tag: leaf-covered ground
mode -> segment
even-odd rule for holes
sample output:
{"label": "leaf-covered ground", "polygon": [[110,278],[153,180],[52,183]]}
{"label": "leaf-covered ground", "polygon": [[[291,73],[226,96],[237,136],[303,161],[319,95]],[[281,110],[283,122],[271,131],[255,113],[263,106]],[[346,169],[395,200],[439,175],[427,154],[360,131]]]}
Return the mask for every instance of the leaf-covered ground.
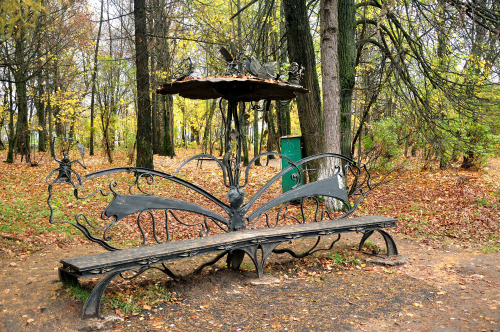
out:
{"label": "leaf-covered ground", "polygon": [[396,217],[400,221],[396,231],[425,241],[436,240],[460,243],[465,246],[482,247],[486,250],[499,249],[500,229],[500,159],[492,159],[490,165],[485,169],[477,171],[468,171],[457,169],[427,171],[407,170],[396,174],[382,185],[375,188],[361,209],[363,213],[370,214],[374,213]]}

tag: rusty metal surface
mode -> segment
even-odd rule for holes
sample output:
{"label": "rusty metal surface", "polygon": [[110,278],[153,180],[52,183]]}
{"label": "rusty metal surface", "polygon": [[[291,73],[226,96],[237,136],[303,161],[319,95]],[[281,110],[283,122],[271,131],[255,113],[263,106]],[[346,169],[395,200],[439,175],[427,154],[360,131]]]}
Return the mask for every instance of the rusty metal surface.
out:
{"label": "rusty metal surface", "polygon": [[287,100],[294,99],[298,93],[306,93],[309,91],[301,86],[273,80],[266,80],[250,77],[231,77],[198,78],[196,79],[188,79],[162,84],[157,88],[156,93],[161,94],[178,94],[183,97],[193,99],[209,99],[222,98],[230,100],[246,102],[264,100]]}

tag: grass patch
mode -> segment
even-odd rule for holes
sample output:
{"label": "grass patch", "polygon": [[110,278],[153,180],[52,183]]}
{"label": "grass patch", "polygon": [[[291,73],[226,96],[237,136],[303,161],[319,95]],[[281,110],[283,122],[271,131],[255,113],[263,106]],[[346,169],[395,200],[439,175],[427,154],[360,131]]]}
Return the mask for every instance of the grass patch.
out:
{"label": "grass patch", "polygon": [[497,208],[499,204],[497,200],[490,200],[487,198],[481,198],[476,201],[476,204],[481,207],[490,208]]}
{"label": "grass patch", "polygon": [[[107,289],[111,294],[103,297],[103,303],[105,307],[118,313],[128,315],[140,313],[144,310],[148,310],[161,303],[170,302],[174,300],[172,293],[159,283],[150,282],[142,288],[140,284],[129,285],[122,291]],[[78,283],[74,284],[67,284],[64,289],[66,296],[74,300],[80,301],[82,304],[85,303],[91,291]]]}
{"label": "grass patch", "polygon": [[139,285],[132,287],[127,287],[126,292],[119,292],[103,298],[106,306],[116,312],[123,313],[127,315],[138,313],[144,310],[148,310],[161,303],[172,302],[173,298],[172,292],[158,282],[156,283],[151,282],[143,288]]}
{"label": "grass patch", "polygon": [[496,243],[496,244],[492,246],[488,245],[484,246],[483,249],[483,253],[488,254],[492,253],[496,253],[496,252],[500,251],[500,244],[498,243]]}
{"label": "grass patch", "polygon": [[135,313],[139,313],[142,309],[132,295],[126,297],[123,295],[114,295],[116,296],[104,297],[103,299],[107,306],[108,307],[115,310],[121,311],[128,315]]}
{"label": "grass patch", "polygon": [[345,251],[341,252],[336,252],[327,254],[327,258],[331,260],[329,265],[328,263],[326,268],[331,269],[335,267],[338,268],[336,269],[343,267],[350,267],[358,265],[361,265],[362,262],[359,259]]}
{"label": "grass patch", "polygon": [[242,267],[240,268],[246,271],[251,271],[255,269],[255,268],[253,264],[254,263],[249,262],[246,262],[242,263],[240,267]]}
{"label": "grass patch", "polygon": [[500,235],[498,234],[491,234],[487,239],[487,243],[483,246],[482,250],[485,254],[494,253],[500,251]]}
{"label": "grass patch", "polygon": [[67,285],[66,286],[66,293],[73,299],[81,301],[84,304],[90,294],[90,291],[79,284],[69,284]]}

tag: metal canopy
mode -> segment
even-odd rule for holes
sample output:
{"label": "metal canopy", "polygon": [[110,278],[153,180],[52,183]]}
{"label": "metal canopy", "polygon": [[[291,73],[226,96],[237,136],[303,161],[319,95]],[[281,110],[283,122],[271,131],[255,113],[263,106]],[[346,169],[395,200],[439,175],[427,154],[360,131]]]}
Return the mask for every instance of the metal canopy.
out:
{"label": "metal canopy", "polygon": [[297,93],[307,93],[309,91],[301,86],[272,80],[264,80],[252,77],[236,77],[231,76],[227,77],[221,77],[188,79],[162,84],[157,88],[156,93],[161,94],[178,94],[183,97],[193,99],[212,99],[221,98],[234,101],[241,101],[246,102],[264,100],[287,100],[294,99]]}

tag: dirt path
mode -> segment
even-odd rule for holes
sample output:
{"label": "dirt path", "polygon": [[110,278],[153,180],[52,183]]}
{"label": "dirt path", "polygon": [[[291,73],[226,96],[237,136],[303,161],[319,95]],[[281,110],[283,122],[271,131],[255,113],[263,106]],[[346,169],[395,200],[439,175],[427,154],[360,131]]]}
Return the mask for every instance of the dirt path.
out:
{"label": "dirt path", "polygon": [[[208,269],[199,276],[189,275],[183,281],[165,283],[168,289],[182,295],[182,301],[162,304],[128,319],[116,321],[107,327],[117,330],[145,330],[200,331],[209,329],[217,331],[267,330],[312,331],[350,330],[383,331],[389,330],[446,331],[468,330],[481,331],[500,331],[500,253],[481,254],[456,248],[436,248],[397,236],[400,252],[409,259],[406,265],[398,267],[383,267],[368,263],[351,269],[327,270],[314,264],[314,258],[297,261],[273,256],[269,261],[264,280],[256,280],[254,272],[237,272],[224,269]],[[37,331],[68,331],[88,328],[88,323],[80,321],[81,302],[66,297],[57,276],[58,260],[85,252],[98,252],[97,248],[91,245],[82,247],[69,246],[65,248],[47,247],[21,260],[13,260],[3,256],[0,260],[0,331],[32,330]],[[347,240],[347,246],[352,248],[353,238]],[[305,269],[305,273],[299,274],[292,272]]]}
{"label": "dirt path", "polygon": [[40,330],[45,331],[68,331],[73,329],[77,326],[79,312],[81,312],[81,303],[67,299],[61,300],[58,295],[63,286],[58,279],[57,267],[59,259],[76,255],[82,252],[98,253],[96,246],[86,245],[77,247],[69,247],[62,249],[55,247],[45,247],[41,250],[28,256],[23,256],[19,259],[9,259],[4,256],[0,257],[0,276],[1,280],[0,293],[0,331]]}

